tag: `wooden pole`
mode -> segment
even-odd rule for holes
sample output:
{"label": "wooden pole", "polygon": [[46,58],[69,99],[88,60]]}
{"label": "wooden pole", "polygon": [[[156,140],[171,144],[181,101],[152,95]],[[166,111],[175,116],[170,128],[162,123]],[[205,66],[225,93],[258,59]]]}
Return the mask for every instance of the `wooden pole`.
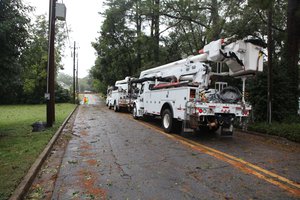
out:
{"label": "wooden pole", "polygon": [[46,97],[47,101],[47,125],[48,127],[52,127],[55,120],[55,91],[54,93],[55,87],[55,59],[54,50],[55,30],[55,18],[56,0],[50,0],[49,7],[49,39],[48,56],[47,77],[47,93]]}

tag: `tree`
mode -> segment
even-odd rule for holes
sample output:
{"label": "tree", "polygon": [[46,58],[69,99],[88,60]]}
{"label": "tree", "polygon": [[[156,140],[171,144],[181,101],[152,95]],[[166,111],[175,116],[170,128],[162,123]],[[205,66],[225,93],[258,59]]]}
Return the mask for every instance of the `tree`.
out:
{"label": "tree", "polygon": [[[20,61],[23,67],[21,78],[22,82],[22,87],[23,91],[22,96],[23,101],[29,103],[39,103],[44,102],[44,94],[46,90],[47,78],[47,71],[48,49],[48,22],[45,16],[41,15],[42,16],[38,16],[35,22],[31,27],[29,31],[30,32],[30,36],[27,41],[27,47],[23,51],[21,56]],[[62,67],[60,63],[62,55],[62,49],[64,45],[64,40],[66,36],[62,28],[63,24],[57,23],[56,37],[55,48],[55,58],[56,72]]]}
{"label": "tree", "polygon": [[24,6],[20,0],[1,0],[0,3],[0,68],[0,96],[6,98],[0,98],[0,103],[9,103],[16,102],[18,92],[19,92],[21,84],[20,74],[21,72],[21,66],[19,62],[19,57],[22,51],[26,45],[26,40],[28,36],[27,27],[28,23],[30,22],[28,17],[25,14],[30,8]]}
{"label": "tree", "polygon": [[106,85],[113,84],[117,80],[122,79],[126,76],[133,74],[135,56],[134,53],[134,44],[135,40],[134,31],[130,28],[126,26],[127,15],[129,10],[133,7],[131,2],[115,0],[107,3],[108,9],[102,14],[106,17],[101,28],[101,34],[97,41],[92,44],[96,51],[98,56],[95,62],[95,66],[92,68],[91,73],[93,77],[98,79]]}
{"label": "tree", "polygon": [[[253,106],[253,112],[258,120],[265,121],[271,117],[265,115],[270,107],[266,105],[268,101],[262,100],[268,98],[268,91],[272,91],[272,88],[276,88],[276,92],[270,93],[269,98],[270,102],[272,99],[272,120],[281,121],[289,115],[286,111],[286,107],[281,106],[283,101],[287,102],[290,98],[282,98],[288,93],[286,82],[288,78],[286,71],[286,65],[282,62],[285,56],[283,55],[285,43],[285,33],[287,26],[286,22],[287,16],[286,17],[287,2],[283,0],[274,1],[272,0],[251,0],[247,1],[232,2],[232,4],[228,4],[227,18],[232,20],[230,22],[225,24],[225,31],[226,35],[238,35],[239,39],[248,35],[268,41],[269,45],[267,56],[269,65],[264,65],[264,75],[255,77],[252,81],[249,79],[250,86],[251,102]],[[266,71],[270,72],[268,76],[266,75]],[[267,85],[271,85],[269,89],[267,89]]]}
{"label": "tree", "polygon": [[299,37],[300,30],[300,4],[299,0],[288,0],[287,17],[287,28],[286,51],[286,62],[288,79],[287,88],[288,93],[284,94],[289,100],[290,104],[286,104],[289,115],[296,115],[298,108],[299,86],[299,58],[300,36]]}
{"label": "tree", "polygon": [[159,63],[159,55],[160,51],[159,50],[160,32],[160,0],[154,0],[153,5],[153,14],[151,27],[152,27],[151,31],[151,35],[154,40],[154,49],[153,47],[154,62]]}

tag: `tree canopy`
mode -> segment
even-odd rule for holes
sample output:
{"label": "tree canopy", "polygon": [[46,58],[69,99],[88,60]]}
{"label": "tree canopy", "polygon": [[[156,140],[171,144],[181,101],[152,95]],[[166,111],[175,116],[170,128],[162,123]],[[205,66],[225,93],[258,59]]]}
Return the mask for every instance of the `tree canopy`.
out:
{"label": "tree canopy", "polygon": [[15,89],[20,87],[21,83],[20,74],[21,76],[22,67],[19,61],[19,58],[23,49],[26,47],[26,42],[29,35],[27,29],[30,21],[26,14],[30,8],[24,6],[20,0],[1,0],[0,3],[0,68],[0,102],[5,102],[17,98],[17,92],[19,92]]}
{"label": "tree canopy", "polygon": [[[0,98],[0,103],[40,103],[44,102],[44,94],[46,90],[46,86],[48,51],[48,22],[45,16],[37,16],[36,22],[31,22],[28,15],[32,10],[32,8],[24,5],[21,0],[1,0],[0,3]],[[61,61],[63,54],[64,41],[67,35],[64,33],[63,24],[57,22],[56,39],[55,63],[57,69],[62,68]]]}
{"label": "tree canopy", "polygon": [[[21,79],[22,81],[22,102],[35,103],[40,103],[44,101],[44,94],[46,90],[47,76],[48,50],[48,22],[43,14],[42,16],[37,16],[36,20],[29,29],[30,36],[27,39],[27,44],[20,57],[20,63],[22,64],[23,68]],[[55,52],[55,57],[56,73],[62,67],[61,62],[64,44],[64,42],[66,35],[63,30],[63,24],[57,22],[56,29]]]}
{"label": "tree canopy", "polygon": [[[212,40],[237,35],[240,39],[249,36],[262,39],[266,44],[268,40],[268,33],[272,33],[270,40],[272,46],[266,54],[274,56],[270,61],[273,65],[272,74],[272,85],[281,95],[275,94],[271,97],[274,102],[274,116],[277,120],[281,120],[287,115],[296,114],[298,101],[295,100],[299,94],[298,82],[299,60],[299,35],[295,32],[290,34],[287,21],[299,23],[299,3],[295,0],[286,1],[282,0],[244,0],[236,1],[228,0],[224,1],[218,0],[130,0],[115,0],[106,2],[106,11],[101,13],[105,20],[100,29],[100,35],[93,45],[98,55],[94,66],[90,72],[93,77],[101,82],[103,86],[113,85],[115,81],[130,75],[138,76],[140,71],[183,58],[189,55],[195,55],[199,49]],[[267,81],[267,65],[265,65],[264,73],[253,78],[248,82],[254,113],[261,113],[256,118],[262,120],[266,119]],[[291,103],[291,109],[285,110],[279,105],[283,100]],[[294,48],[292,56],[288,44],[298,44]],[[290,57],[296,57],[291,65],[287,63]],[[293,37],[293,43],[287,39]],[[291,92],[287,92],[287,88],[291,88]],[[276,9],[276,13],[269,12]],[[288,15],[291,11],[295,14]],[[296,25],[290,27],[300,27]],[[105,87],[101,87],[103,91]]]}

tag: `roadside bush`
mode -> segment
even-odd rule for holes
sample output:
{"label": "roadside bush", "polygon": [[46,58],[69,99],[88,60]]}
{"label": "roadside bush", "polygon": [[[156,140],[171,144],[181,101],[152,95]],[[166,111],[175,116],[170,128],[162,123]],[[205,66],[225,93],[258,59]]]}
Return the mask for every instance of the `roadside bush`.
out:
{"label": "roadside bush", "polygon": [[257,123],[251,124],[248,126],[248,130],[267,134],[272,135],[274,135],[286,138],[292,141],[299,142],[300,142],[300,123],[295,122],[291,123],[281,123],[275,122],[270,125],[266,123]]}
{"label": "roadside bush", "polygon": [[58,103],[67,103],[71,101],[71,98],[70,93],[68,89],[65,89],[58,85],[56,86],[55,95],[55,102]]}

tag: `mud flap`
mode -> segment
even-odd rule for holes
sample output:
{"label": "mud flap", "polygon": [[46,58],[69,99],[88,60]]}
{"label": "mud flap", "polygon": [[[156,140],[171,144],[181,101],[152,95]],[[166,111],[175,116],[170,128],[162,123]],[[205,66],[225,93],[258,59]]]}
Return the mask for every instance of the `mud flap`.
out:
{"label": "mud flap", "polygon": [[225,127],[221,126],[221,136],[232,136],[233,134],[233,127],[232,123],[229,127]]}
{"label": "mud flap", "polygon": [[194,132],[194,128],[193,130],[189,125],[189,122],[187,120],[183,120],[185,121],[182,121],[182,126],[180,134],[182,135],[186,133],[193,133]]}

